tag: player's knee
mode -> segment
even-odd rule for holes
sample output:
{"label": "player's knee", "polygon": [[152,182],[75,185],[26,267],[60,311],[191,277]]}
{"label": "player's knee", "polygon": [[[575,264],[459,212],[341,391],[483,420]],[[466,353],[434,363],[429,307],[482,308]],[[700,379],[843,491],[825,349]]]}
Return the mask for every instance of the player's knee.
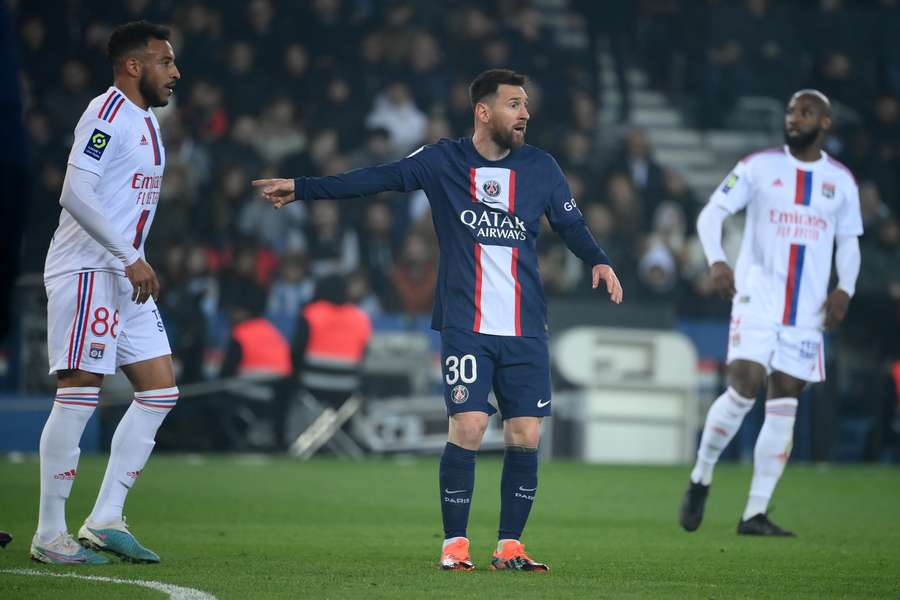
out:
{"label": "player's knee", "polygon": [[728,365],[728,384],[742,396],[746,398],[756,398],[765,380],[765,368],[760,365],[749,361],[737,360]]}
{"label": "player's knee", "polygon": [[57,384],[59,388],[80,387],[102,387],[103,375],[75,369],[62,370],[57,371]]}
{"label": "player's knee", "polygon": [[770,382],[769,398],[796,398],[801,394],[807,382],[777,371],[772,374]]}
{"label": "player's knee", "polygon": [[525,448],[537,448],[540,440],[540,419],[536,417],[527,417],[525,418],[516,418],[507,420],[504,424],[504,435],[506,446],[517,446]]}
{"label": "player's knee", "polygon": [[479,447],[488,423],[488,416],[483,413],[471,412],[473,413],[462,413],[452,416],[450,420],[450,441],[462,447],[471,449]]}

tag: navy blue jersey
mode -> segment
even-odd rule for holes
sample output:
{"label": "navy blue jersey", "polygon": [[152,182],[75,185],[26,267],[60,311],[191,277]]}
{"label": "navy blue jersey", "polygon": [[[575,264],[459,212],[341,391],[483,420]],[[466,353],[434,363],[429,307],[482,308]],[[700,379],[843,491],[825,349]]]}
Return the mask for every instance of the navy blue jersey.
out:
{"label": "navy blue jersey", "polygon": [[433,329],[458,328],[490,335],[547,337],[545,297],[538,270],[536,243],[543,214],[573,252],[590,265],[608,264],[609,260],[593,239],[575,202],[560,168],[551,155],[527,143],[496,162],[487,160],[477,152],[470,138],[446,139],[423,147],[402,160],[327,177],[302,177],[295,180],[296,199],[347,198],[385,192],[423,190],[429,199],[440,249],[439,273],[432,322]]}

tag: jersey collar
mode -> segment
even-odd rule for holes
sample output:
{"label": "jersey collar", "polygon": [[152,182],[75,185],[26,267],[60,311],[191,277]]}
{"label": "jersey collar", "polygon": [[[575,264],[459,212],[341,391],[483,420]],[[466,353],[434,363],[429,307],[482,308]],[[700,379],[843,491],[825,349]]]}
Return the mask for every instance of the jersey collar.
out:
{"label": "jersey collar", "polygon": [[820,150],[820,158],[815,161],[809,162],[801,161],[795,158],[790,152],[789,148],[786,144],[782,147],[784,152],[790,162],[799,169],[809,171],[814,170],[827,164],[828,160],[828,155],[824,150]]}
{"label": "jersey collar", "polygon": [[467,136],[463,138],[465,146],[468,150],[477,160],[486,165],[502,165],[517,153],[522,148],[516,149],[512,149],[504,158],[497,160],[490,160],[480,154],[475,146],[471,136]]}

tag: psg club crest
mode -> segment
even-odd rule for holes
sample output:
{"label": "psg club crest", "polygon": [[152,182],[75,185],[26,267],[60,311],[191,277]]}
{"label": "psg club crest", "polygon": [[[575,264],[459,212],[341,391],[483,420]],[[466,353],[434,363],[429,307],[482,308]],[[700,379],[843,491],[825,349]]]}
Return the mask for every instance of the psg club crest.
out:
{"label": "psg club crest", "polygon": [[834,197],[835,193],[835,184],[827,182],[822,183],[822,195],[826,198],[830,199]]}
{"label": "psg club crest", "polygon": [[469,392],[466,386],[458,383],[451,391],[450,396],[452,401],[456,404],[462,404],[466,402],[469,396]]}
{"label": "psg club crest", "polygon": [[499,182],[495,180],[489,180],[484,183],[482,187],[484,192],[490,197],[495,198],[499,195],[501,191],[501,187]]}

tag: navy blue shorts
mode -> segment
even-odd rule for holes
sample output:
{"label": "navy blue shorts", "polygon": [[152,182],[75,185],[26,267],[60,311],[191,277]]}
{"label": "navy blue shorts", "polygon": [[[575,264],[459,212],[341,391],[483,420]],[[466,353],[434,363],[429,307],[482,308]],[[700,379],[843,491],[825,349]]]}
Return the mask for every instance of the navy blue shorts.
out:
{"label": "navy blue shorts", "polygon": [[441,356],[445,403],[449,415],[471,411],[480,411],[491,415],[498,411],[488,402],[488,393],[493,389],[503,419],[525,416],[547,417],[551,415],[551,390],[548,341],[541,338],[487,335],[458,329],[445,329],[441,332],[442,350]]}

